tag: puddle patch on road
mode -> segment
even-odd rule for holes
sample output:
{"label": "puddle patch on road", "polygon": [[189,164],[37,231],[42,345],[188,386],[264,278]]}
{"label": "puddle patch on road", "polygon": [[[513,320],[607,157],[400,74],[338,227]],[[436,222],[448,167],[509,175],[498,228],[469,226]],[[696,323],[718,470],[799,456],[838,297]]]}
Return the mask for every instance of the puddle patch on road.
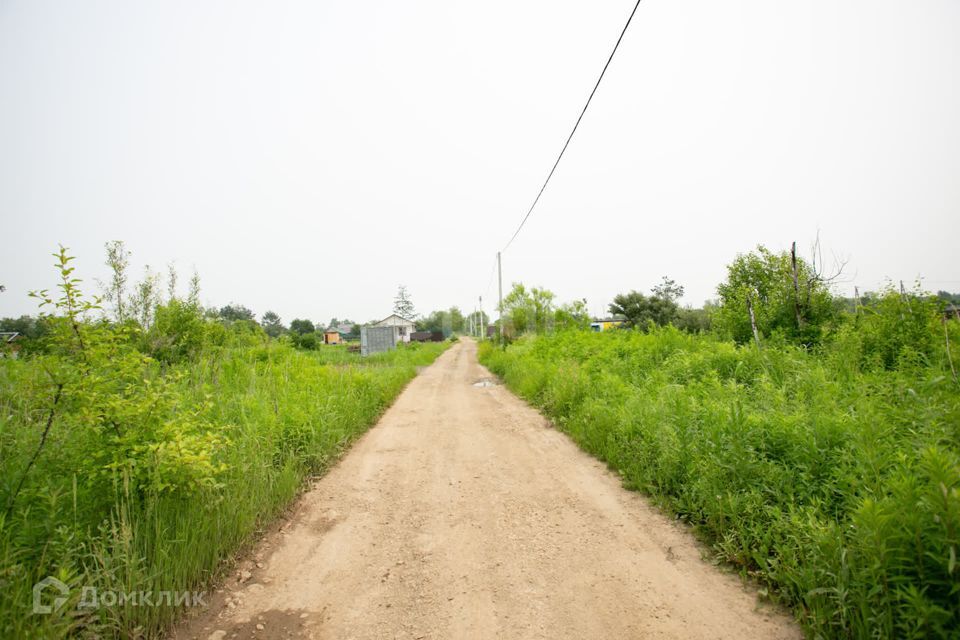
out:
{"label": "puddle patch on road", "polygon": [[496,380],[491,378],[481,378],[472,384],[472,386],[480,388],[488,387],[499,386],[500,383]]}

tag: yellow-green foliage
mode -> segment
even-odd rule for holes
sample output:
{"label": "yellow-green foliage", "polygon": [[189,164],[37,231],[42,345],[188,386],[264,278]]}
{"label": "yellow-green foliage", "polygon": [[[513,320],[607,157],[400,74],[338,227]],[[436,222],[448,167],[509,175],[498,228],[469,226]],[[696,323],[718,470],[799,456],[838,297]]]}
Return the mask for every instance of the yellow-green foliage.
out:
{"label": "yellow-green foliage", "polygon": [[[306,477],[319,472],[355,437],[375,421],[421,365],[429,364],[447,345],[415,345],[366,359],[337,347],[306,353],[262,335],[223,331],[221,326],[177,308],[177,325],[190,331],[165,332],[159,322],[145,340],[136,326],[83,320],[83,312],[95,307],[80,294],[65,254],[59,256],[63,280],[59,297],[40,294],[54,312],[48,319],[51,336],[40,353],[18,360],[0,360],[0,638],[53,637],[71,633],[94,636],[156,636],[176,615],[176,606],[136,606],[130,602],[76,612],[83,586],[124,592],[204,590],[222,562],[294,497]],[[72,586],[71,600],[52,615],[32,615],[31,585],[52,575]],[[158,347],[161,361],[145,355]]]}
{"label": "yellow-green foliage", "polygon": [[[904,638],[958,637],[960,623],[960,389],[951,376],[942,345],[892,371],[868,356],[878,328],[867,326],[863,342],[845,338],[815,354],[791,346],[768,346],[763,353],[706,335],[690,336],[670,328],[650,332],[563,333],[522,339],[504,351],[485,344],[481,360],[517,392],[542,409],[580,445],[619,470],[627,486],[647,492],[706,537],[722,557],[768,585],[775,596],[790,605],[813,637]],[[960,339],[959,323],[950,324],[954,342]]]}

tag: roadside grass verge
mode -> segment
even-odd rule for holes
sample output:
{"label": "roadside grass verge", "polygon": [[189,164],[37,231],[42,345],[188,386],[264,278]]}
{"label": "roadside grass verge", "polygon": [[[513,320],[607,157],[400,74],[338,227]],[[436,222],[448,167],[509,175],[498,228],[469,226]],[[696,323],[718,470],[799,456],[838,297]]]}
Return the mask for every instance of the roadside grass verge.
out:
{"label": "roadside grass verge", "polygon": [[[101,596],[108,592],[129,594],[202,591],[217,577],[222,561],[237,551],[257,529],[277,516],[297,494],[305,480],[321,471],[355,438],[373,424],[421,366],[431,363],[447,344],[414,345],[366,359],[339,348],[305,352],[274,341],[253,345],[206,348],[196,359],[166,367],[148,359],[135,362],[136,380],[117,382],[118,358],[130,350],[110,342],[111,356],[99,364],[88,335],[84,378],[55,378],[65,366],[55,353],[20,360],[0,359],[0,517],[0,637],[157,637],[181,611],[175,602],[107,601]],[[32,586],[49,575],[70,586],[68,601],[51,614],[32,614]],[[78,608],[86,586],[101,593],[97,608]],[[69,380],[57,404],[53,379]],[[118,462],[103,462],[106,451],[123,451]],[[48,416],[56,416],[41,445]]]}
{"label": "roadside grass verge", "polygon": [[787,345],[768,345],[762,353],[707,335],[689,335],[667,327],[646,333],[625,331],[603,333],[571,332],[521,339],[505,350],[484,343],[480,360],[513,390],[539,408],[582,447],[621,473],[625,486],[648,493],[665,508],[693,526],[721,557],[767,586],[772,597],[791,606],[811,637],[940,638],[960,635],[960,393],[942,359],[905,359],[896,370],[862,366],[854,345],[841,341],[815,354]]}

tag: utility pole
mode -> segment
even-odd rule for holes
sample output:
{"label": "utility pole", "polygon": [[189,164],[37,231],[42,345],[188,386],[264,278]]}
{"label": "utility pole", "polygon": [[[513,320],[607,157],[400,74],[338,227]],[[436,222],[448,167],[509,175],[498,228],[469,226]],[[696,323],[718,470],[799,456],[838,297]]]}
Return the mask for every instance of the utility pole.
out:
{"label": "utility pole", "polygon": [[479,296],[479,314],[478,312],[479,319],[479,323],[481,326],[480,338],[481,340],[485,339],[486,335],[486,325],[483,321],[482,296]]}
{"label": "utility pole", "polygon": [[498,295],[498,340],[501,345],[503,342],[503,326],[502,283],[501,256],[501,252],[497,251]]}

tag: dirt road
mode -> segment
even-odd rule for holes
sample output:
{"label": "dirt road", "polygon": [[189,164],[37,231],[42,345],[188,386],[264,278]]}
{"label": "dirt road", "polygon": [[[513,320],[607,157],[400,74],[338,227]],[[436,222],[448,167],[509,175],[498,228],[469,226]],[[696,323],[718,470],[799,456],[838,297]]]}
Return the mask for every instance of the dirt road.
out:
{"label": "dirt road", "polygon": [[762,606],[741,581],[704,561],[690,534],[651,507],[641,496],[622,489],[616,476],[581,451],[536,412],[501,386],[475,386],[491,375],[476,362],[476,344],[462,340],[416,378],[387,413],[301,501],[292,519],[280,530],[266,537],[206,613],[177,629],[174,638],[576,638],[798,638],[801,633],[787,616]]}

